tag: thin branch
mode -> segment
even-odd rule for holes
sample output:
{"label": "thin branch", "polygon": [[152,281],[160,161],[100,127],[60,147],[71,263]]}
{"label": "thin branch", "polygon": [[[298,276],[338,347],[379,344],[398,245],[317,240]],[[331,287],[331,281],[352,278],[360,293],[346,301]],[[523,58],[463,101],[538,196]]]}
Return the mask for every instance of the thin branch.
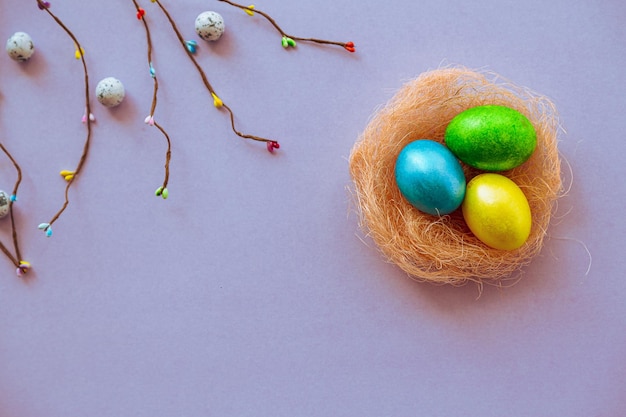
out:
{"label": "thin branch", "polygon": [[[269,143],[272,147],[272,149],[279,147],[277,141],[259,136],[244,134],[236,128],[234,111],[221,100],[208,79],[204,71],[195,58],[192,52],[188,49],[187,44],[176,24],[173,18],[159,0],[154,0],[165,15],[168,20],[178,39],[188,56],[191,60],[198,71],[205,86],[213,98],[215,107],[220,108],[224,108],[229,114],[231,122],[231,128],[236,135],[244,139],[249,139],[261,142]],[[267,149],[271,149],[269,145]]]}
{"label": "thin branch", "polygon": [[153,65],[152,56],[153,48],[150,28],[145,18],[145,10],[141,8],[136,0],[132,0],[133,3],[137,11],[137,18],[142,21],[145,30],[147,43],[147,57],[150,73],[153,80],[153,87],[152,102],[150,112],[145,122],[156,127],[162,134],[165,138],[167,143],[167,149],[164,169],[165,171],[165,177],[162,185],[157,191],[157,195],[166,198],[168,195],[167,188],[170,172],[171,148],[171,140],[167,132],[161,125],[154,121],[154,117],[158,100],[158,94],[159,82]]}
{"label": "thin branch", "polygon": [[74,43],[77,49],[77,57],[81,60],[84,72],[85,98],[86,115],[85,122],[87,126],[87,136],[84,145],[81,157],[74,171],[72,178],[68,180],[65,189],[65,200],[62,207],[51,219],[43,230],[47,232],[52,224],[60,217],[69,205],[69,190],[77,176],[80,174],[88,156],[90,145],[92,131],[91,127],[91,110],[90,103],[89,80],[87,65],[84,56],[83,49],[79,41],[69,28],[53,13],[49,10],[49,4],[40,0],[36,0],[40,9],[44,11],[64,30]]}
{"label": "thin branch", "polygon": [[310,42],[320,44],[334,45],[342,47],[350,52],[355,52],[355,47],[353,42],[342,42],[313,38],[307,38],[291,35],[284,31],[270,15],[251,6],[247,6],[228,0],[218,0],[245,11],[251,15],[257,13],[265,18],[280,34],[283,38],[283,46],[296,46],[288,43],[288,39],[295,41],[299,41]]}
{"label": "thin branch", "polygon": [[[17,197],[17,193],[22,179],[22,172],[20,166],[3,144],[0,142],[0,148],[11,161],[16,169],[17,177],[11,196],[9,203],[9,211],[11,223],[13,244],[14,245],[15,257],[9,255],[9,257],[18,268],[19,266],[19,261],[22,260],[17,229],[16,227],[13,209],[13,205]],[[3,251],[7,253],[2,243]]]}

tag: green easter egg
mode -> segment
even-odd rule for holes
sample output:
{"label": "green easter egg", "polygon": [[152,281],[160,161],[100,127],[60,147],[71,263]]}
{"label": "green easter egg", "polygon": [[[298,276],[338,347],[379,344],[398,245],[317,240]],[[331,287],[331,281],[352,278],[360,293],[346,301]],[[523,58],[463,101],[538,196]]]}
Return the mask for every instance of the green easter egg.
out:
{"label": "green easter egg", "polygon": [[517,167],[529,159],[536,147],[536,132],[530,121],[521,113],[511,108],[497,105],[484,105],[471,108],[462,112],[452,119],[445,132],[445,142],[449,149],[462,161],[468,165],[486,171],[504,171]]}

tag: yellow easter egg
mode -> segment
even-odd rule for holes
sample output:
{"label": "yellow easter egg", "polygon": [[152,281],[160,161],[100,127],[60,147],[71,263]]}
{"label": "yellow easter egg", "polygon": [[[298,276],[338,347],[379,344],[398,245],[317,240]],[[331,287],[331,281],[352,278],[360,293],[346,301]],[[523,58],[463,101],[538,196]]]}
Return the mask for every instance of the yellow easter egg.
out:
{"label": "yellow easter egg", "polygon": [[499,174],[485,173],[475,177],[468,183],[464,200],[462,204],[462,210],[465,221],[472,232],[477,238],[490,247],[503,250],[512,250],[521,247],[529,237],[532,220],[529,204],[526,197],[520,188],[510,179]]}

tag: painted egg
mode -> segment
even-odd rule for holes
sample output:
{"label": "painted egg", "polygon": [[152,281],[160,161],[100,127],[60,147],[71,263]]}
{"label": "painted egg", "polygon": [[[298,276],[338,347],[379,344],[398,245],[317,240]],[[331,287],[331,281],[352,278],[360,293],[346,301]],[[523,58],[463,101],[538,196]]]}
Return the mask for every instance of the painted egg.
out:
{"label": "painted egg", "polygon": [[0,218],[2,218],[6,216],[9,212],[10,204],[10,198],[8,194],[4,191],[0,191]]}
{"label": "painted egg", "polygon": [[530,121],[521,113],[509,107],[493,105],[485,105],[471,108],[462,112],[452,119],[445,132],[445,142],[448,147],[460,160],[473,167],[487,171],[503,171],[511,169],[520,165],[530,158],[536,147],[536,132]]}
{"label": "painted egg", "polygon": [[529,204],[522,190],[510,179],[499,174],[485,173],[475,177],[468,183],[462,207],[463,216],[472,233],[485,244],[495,249],[512,250],[521,247],[526,241],[530,233],[532,220]]}
{"label": "painted egg", "polygon": [[222,36],[225,30],[225,25],[223,17],[218,13],[211,11],[206,11],[197,16],[195,23],[195,28],[196,32],[203,40],[210,41],[216,41]]}
{"label": "painted egg", "polygon": [[7,52],[11,59],[18,61],[26,61],[31,58],[35,50],[33,42],[31,38],[27,33],[23,32],[16,32],[7,40],[6,47]]}
{"label": "painted egg", "polygon": [[114,107],[119,105],[124,100],[125,94],[125,88],[121,81],[113,77],[107,77],[99,82],[96,87],[96,95],[99,102],[107,107]]}
{"label": "painted egg", "polygon": [[461,205],[465,193],[466,183],[464,173],[460,164],[454,155],[443,145],[432,140],[422,139],[410,143],[404,147],[397,158],[395,168],[395,177],[397,185],[401,193],[414,207],[423,212],[434,215],[442,215],[451,213]]}

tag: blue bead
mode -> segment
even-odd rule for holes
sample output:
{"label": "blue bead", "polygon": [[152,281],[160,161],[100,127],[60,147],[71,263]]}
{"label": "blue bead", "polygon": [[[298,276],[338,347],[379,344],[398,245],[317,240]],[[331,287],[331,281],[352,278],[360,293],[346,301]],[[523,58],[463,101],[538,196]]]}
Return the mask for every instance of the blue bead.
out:
{"label": "blue bead", "polygon": [[197,50],[197,42],[193,40],[189,40],[191,41],[186,41],[186,46],[189,52],[193,54],[195,54]]}
{"label": "blue bead", "polygon": [[396,183],[401,193],[408,201],[412,205],[422,212],[434,215],[441,215],[448,214],[456,210],[461,204],[465,195],[466,181],[462,167],[450,150],[440,143],[431,140],[421,139],[410,143],[403,148],[396,161],[395,172]]}

